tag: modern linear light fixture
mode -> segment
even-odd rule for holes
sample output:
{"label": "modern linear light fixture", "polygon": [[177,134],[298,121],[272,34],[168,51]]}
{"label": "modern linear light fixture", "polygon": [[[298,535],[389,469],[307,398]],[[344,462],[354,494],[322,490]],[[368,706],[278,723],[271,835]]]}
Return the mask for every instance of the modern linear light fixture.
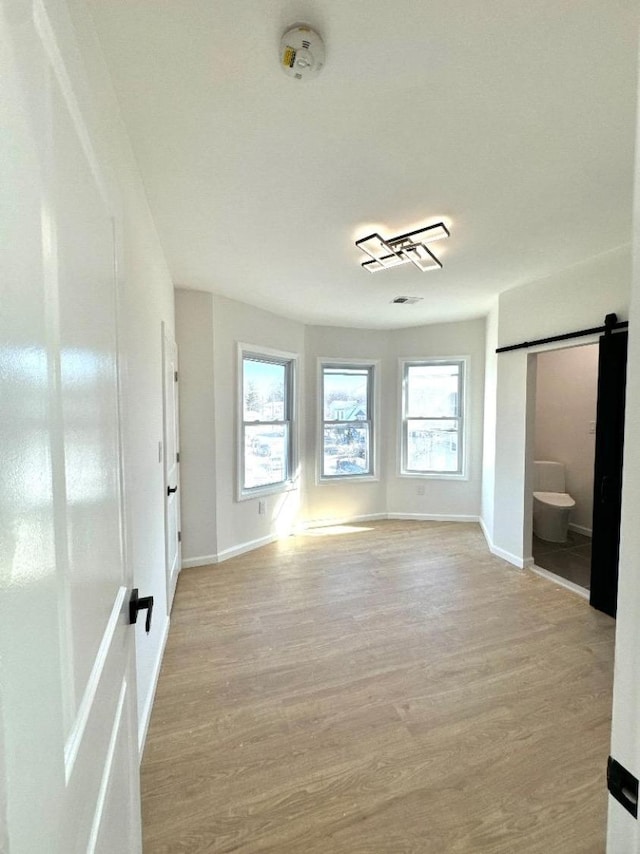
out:
{"label": "modern linear light fixture", "polygon": [[375,272],[404,264],[410,262],[423,272],[429,270],[442,268],[442,264],[426,244],[441,239],[449,237],[450,233],[442,221],[398,236],[384,239],[379,233],[374,233],[355,241],[355,245],[371,258],[360,265],[369,272]]}

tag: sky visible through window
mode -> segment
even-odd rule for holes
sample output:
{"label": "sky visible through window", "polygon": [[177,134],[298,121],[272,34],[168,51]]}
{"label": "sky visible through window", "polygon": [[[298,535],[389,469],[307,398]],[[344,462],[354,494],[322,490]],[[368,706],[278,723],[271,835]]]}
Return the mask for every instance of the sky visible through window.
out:
{"label": "sky visible through window", "polygon": [[[338,369],[324,368],[324,420],[361,420],[366,419],[367,408],[368,370],[364,369]],[[353,413],[359,410],[364,412],[363,418],[357,419]],[[343,417],[349,413],[352,417]],[[350,407],[346,404],[354,404]]]}
{"label": "sky visible through window", "polygon": [[461,366],[457,364],[432,364],[428,365],[408,365],[407,372],[405,412],[406,424],[406,453],[405,462],[407,470],[417,472],[431,472],[454,473],[460,471],[461,464],[460,451],[460,405],[460,392]]}
{"label": "sky visible through window", "polygon": [[407,415],[415,417],[450,417],[458,415],[458,399],[459,365],[413,365],[408,368]]}
{"label": "sky visible through window", "polygon": [[277,363],[266,362],[245,358],[243,366],[244,421],[271,421],[284,419],[284,404],[286,389],[286,365]]}

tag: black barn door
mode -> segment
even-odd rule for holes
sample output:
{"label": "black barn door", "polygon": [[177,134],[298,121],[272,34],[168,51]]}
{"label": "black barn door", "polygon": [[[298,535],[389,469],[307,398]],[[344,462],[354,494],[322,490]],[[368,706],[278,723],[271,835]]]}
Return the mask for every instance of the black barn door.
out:
{"label": "black barn door", "polygon": [[622,473],[627,353],[628,332],[606,333],[600,339],[594,481],[594,503],[592,533],[592,550],[590,604],[595,608],[615,617],[617,600],[621,507]]}

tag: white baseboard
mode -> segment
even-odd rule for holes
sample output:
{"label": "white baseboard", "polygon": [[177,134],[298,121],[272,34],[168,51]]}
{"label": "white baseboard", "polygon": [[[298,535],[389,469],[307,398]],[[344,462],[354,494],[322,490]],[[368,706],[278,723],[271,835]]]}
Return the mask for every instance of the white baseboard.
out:
{"label": "white baseboard", "polygon": [[167,616],[160,642],[157,656],[153,671],[150,689],[144,705],[144,709],[141,722],[139,720],[138,737],[139,763],[141,762],[149,726],[152,709],[164,654],[169,634],[170,620]]}
{"label": "white baseboard", "polygon": [[[478,516],[471,515],[375,513],[353,516],[306,520],[298,526],[297,530],[301,532],[310,529],[390,519],[396,520],[469,522],[476,523],[480,521]],[[181,563],[181,569],[192,568],[216,564],[246,553],[276,541],[280,536],[276,534],[271,534],[264,537],[245,542],[212,555],[183,559]]]}
{"label": "white baseboard", "polygon": [[540,576],[555,583],[556,584],[575,593],[588,601],[590,597],[589,591],[588,591],[576,584],[532,563],[529,568],[535,573]]}
{"label": "white baseboard", "polygon": [[213,555],[210,555],[192,558],[184,559],[181,562],[181,569],[198,567],[218,563],[218,554]]}
{"label": "white baseboard", "polygon": [[220,563],[234,557],[251,551],[255,549],[273,542],[281,537],[276,534],[271,534],[264,537],[242,543],[236,546],[221,551],[215,554],[186,559],[182,561],[181,565],[182,569],[200,567]]}
{"label": "white baseboard", "polygon": [[[374,513],[354,516],[307,520],[299,525],[297,530],[302,531],[310,529],[382,520],[391,519],[398,519],[432,521],[478,522],[478,516],[464,516],[425,514]],[[281,537],[276,534],[271,534],[264,537],[243,543],[212,555],[187,559],[182,562],[182,568],[201,566],[218,563],[251,551],[260,547],[272,543]]]}
{"label": "white baseboard", "polygon": [[381,520],[433,521],[469,522],[474,523],[479,522],[479,517],[474,515],[431,514],[413,513],[377,513],[345,517],[336,517],[321,519],[308,520],[299,525],[300,530],[351,524],[361,522]]}
{"label": "white baseboard", "polygon": [[488,530],[482,517],[479,517],[478,521],[490,551],[491,551],[493,547],[493,543],[488,531]]}
{"label": "white baseboard", "polygon": [[489,547],[492,554],[505,560],[520,569],[524,569],[524,560],[516,555],[513,554],[494,545]]}
{"label": "white baseboard", "polygon": [[355,516],[341,517],[334,517],[319,519],[306,520],[299,525],[297,529],[302,530],[351,524],[358,522],[384,520],[390,517],[385,513],[375,513]]}
{"label": "white baseboard", "polygon": [[234,557],[248,552],[263,546],[274,542],[281,537],[276,534],[270,534],[270,535],[252,540],[224,550],[217,553],[217,563],[222,562]]}
{"label": "white baseboard", "polygon": [[568,528],[572,531],[579,533],[590,538],[592,537],[592,529],[585,526],[578,525],[573,523],[569,523]]}
{"label": "white baseboard", "polygon": [[523,559],[507,551],[500,548],[494,544],[489,534],[483,519],[480,516],[479,523],[482,531],[484,535],[490,552],[496,556],[510,563],[520,569],[522,569],[533,564],[533,558]]}
{"label": "white baseboard", "polygon": [[477,515],[463,515],[441,514],[404,513],[403,513],[389,513],[386,518],[390,519],[399,520],[432,521],[454,522],[473,523],[478,523],[480,520]]}

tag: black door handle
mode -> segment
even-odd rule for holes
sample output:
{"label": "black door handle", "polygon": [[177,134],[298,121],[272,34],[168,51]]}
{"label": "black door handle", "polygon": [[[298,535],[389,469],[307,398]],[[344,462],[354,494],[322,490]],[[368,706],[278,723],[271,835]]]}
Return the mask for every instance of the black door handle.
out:
{"label": "black door handle", "polygon": [[129,606],[129,616],[130,624],[137,623],[138,612],[147,609],[147,614],[145,624],[145,628],[147,635],[150,631],[154,600],[153,596],[139,597],[137,587],[132,590]]}
{"label": "black door handle", "polygon": [[177,492],[178,486],[176,485],[175,487],[171,488],[172,487],[167,487],[167,494],[168,496],[176,492]]}

